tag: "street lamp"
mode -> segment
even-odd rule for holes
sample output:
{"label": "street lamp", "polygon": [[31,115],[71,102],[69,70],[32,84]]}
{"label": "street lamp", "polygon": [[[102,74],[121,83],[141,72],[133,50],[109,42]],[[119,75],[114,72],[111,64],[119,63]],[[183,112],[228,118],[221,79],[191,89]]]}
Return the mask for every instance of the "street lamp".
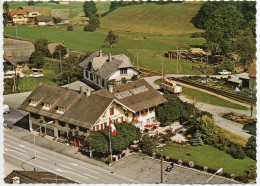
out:
{"label": "street lamp", "polygon": [[223,170],[223,168],[219,168],[216,172],[216,173],[211,176],[207,181],[206,184],[217,174],[221,173]]}
{"label": "street lamp", "polygon": [[[34,154],[35,164],[34,171],[37,172],[38,172],[38,169],[36,165],[36,146],[35,141],[36,139],[35,138],[36,134],[34,132]],[[47,123],[43,126],[45,126],[53,123],[55,121],[51,121]],[[37,132],[42,126],[42,125],[36,129],[35,132]]]}

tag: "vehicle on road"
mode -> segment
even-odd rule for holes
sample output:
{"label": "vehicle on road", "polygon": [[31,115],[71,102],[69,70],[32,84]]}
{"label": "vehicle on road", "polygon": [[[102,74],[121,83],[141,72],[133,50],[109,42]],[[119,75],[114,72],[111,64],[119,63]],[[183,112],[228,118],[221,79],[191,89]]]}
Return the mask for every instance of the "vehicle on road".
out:
{"label": "vehicle on road", "polygon": [[40,74],[36,72],[35,71],[32,75],[31,73],[29,77],[35,77],[36,78],[45,76],[42,74]]}
{"label": "vehicle on road", "polygon": [[218,74],[225,75],[231,74],[231,72],[226,70],[222,70],[218,72]]}
{"label": "vehicle on road", "polygon": [[3,113],[5,114],[10,113],[10,110],[8,105],[4,104],[3,107]]}

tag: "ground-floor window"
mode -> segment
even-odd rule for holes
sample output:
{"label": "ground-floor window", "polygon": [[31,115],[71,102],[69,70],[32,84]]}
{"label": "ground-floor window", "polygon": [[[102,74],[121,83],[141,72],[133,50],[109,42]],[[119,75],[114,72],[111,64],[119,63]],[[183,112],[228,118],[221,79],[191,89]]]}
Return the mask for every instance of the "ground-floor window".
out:
{"label": "ground-floor window", "polygon": [[155,117],[152,117],[151,119],[151,123],[154,123],[155,121]]}
{"label": "ground-floor window", "polygon": [[58,137],[68,138],[66,137],[68,137],[67,132],[66,132],[59,130],[58,131]]}
{"label": "ground-floor window", "polygon": [[50,136],[54,137],[54,129],[52,128],[46,127],[46,133],[49,137]]}
{"label": "ground-floor window", "polygon": [[34,123],[32,123],[32,130],[35,131],[39,128],[39,125]]}
{"label": "ground-floor window", "polygon": [[87,129],[83,127],[79,127],[79,131],[86,133],[87,131]]}

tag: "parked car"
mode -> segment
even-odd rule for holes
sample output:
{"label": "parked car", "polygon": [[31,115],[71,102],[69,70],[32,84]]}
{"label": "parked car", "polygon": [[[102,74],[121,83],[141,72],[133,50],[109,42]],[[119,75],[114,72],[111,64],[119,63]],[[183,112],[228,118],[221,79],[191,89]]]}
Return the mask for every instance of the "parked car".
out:
{"label": "parked car", "polygon": [[231,74],[231,72],[226,70],[222,70],[218,72],[218,74],[225,75]]}
{"label": "parked car", "polygon": [[10,110],[8,105],[4,104],[3,107],[3,113],[6,114],[10,112]]}
{"label": "parked car", "polygon": [[36,72],[35,71],[32,75],[31,73],[29,77],[37,77],[35,78],[39,77],[43,77],[45,75],[41,74],[40,74]]}

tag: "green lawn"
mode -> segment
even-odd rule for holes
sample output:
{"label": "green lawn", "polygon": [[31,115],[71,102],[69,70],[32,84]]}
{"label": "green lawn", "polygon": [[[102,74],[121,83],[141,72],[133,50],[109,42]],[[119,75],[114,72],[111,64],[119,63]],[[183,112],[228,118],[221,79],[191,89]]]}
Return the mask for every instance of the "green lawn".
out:
{"label": "green lawn", "polygon": [[248,110],[248,108],[234,103],[228,101],[212,95],[202,92],[198,90],[191,89],[189,88],[183,87],[183,91],[181,94],[186,97],[193,100],[195,99],[199,102],[200,102],[213,105],[219,106],[236,109],[244,110]]}
{"label": "green lawn", "polygon": [[246,130],[250,132],[250,134],[254,135],[255,137],[256,135],[256,124],[246,124],[243,126],[243,130]]}
{"label": "green lawn", "polygon": [[58,85],[52,80],[57,77],[59,72],[59,63],[57,62],[49,61],[45,61],[45,65],[43,69],[43,71],[44,77],[38,78],[31,78],[27,77],[21,78],[19,83],[20,91],[23,92],[31,91],[37,87],[40,82],[41,82],[53,85]]}
{"label": "green lawn", "polygon": [[[204,146],[200,146],[196,147],[190,146],[183,148],[174,147],[170,146],[165,146],[163,149],[163,154],[170,157],[177,159],[180,159],[184,161],[192,161],[196,164],[203,166],[206,166],[210,168],[216,169],[223,168],[225,172],[227,172],[231,174],[242,175],[243,175],[245,170],[248,170],[251,165],[255,165],[256,161],[247,157],[244,159],[236,159],[232,158],[232,156],[214,147],[207,145],[202,145]],[[191,156],[187,156],[186,153],[191,153]],[[155,151],[156,152],[157,148]]]}

